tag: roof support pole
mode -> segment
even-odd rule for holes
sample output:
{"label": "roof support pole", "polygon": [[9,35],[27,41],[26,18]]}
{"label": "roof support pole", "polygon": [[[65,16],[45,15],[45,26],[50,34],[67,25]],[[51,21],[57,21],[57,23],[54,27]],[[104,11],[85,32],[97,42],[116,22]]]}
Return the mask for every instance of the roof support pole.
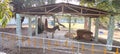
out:
{"label": "roof support pole", "polygon": [[84,29],[88,30],[88,17],[85,17],[84,20]]}
{"label": "roof support pole", "polygon": [[32,36],[32,29],[31,18],[30,17],[28,18],[29,24],[28,22],[29,26],[28,30],[29,36]]}
{"label": "roof support pole", "polygon": [[69,33],[71,33],[71,16],[69,16]]}
{"label": "roof support pole", "polygon": [[55,16],[53,16],[54,22],[53,26],[55,26]]}
{"label": "roof support pole", "polygon": [[[43,20],[43,16],[40,16],[40,18],[38,19],[38,26],[40,26],[41,30],[43,27],[42,25],[45,24],[45,22],[44,23],[42,21]],[[45,25],[44,25],[44,28],[45,28]],[[40,21],[39,20],[40,20]],[[42,23],[43,23],[43,24]]]}
{"label": "roof support pole", "polygon": [[36,15],[35,18],[35,35],[38,36],[38,19]]}
{"label": "roof support pole", "polygon": [[89,22],[88,25],[88,30],[91,31],[91,18],[89,18],[88,21]]}
{"label": "roof support pole", "polygon": [[99,28],[99,18],[96,18],[95,23],[95,41],[98,42],[98,38]]}
{"label": "roof support pole", "polygon": [[112,50],[112,47],[109,47],[112,45],[113,41],[114,28],[115,27],[114,24],[115,23],[114,20],[114,16],[112,14],[109,19],[110,19],[109,22],[108,31],[107,44],[108,45],[109,45],[107,48],[107,50]]}
{"label": "roof support pole", "polygon": [[20,14],[16,14],[16,27],[17,25],[16,29],[16,33],[18,36],[18,40],[19,38],[18,42],[18,46],[21,47],[22,44],[21,41],[22,43],[21,38],[22,35],[21,30],[21,19]]}
{"label": "roof support pole", "polygon": [[17,25],[16,30],[16,34],[21,36],[22,32],[21,34],[21,19],[20,14],[16,14],[16,27]]}

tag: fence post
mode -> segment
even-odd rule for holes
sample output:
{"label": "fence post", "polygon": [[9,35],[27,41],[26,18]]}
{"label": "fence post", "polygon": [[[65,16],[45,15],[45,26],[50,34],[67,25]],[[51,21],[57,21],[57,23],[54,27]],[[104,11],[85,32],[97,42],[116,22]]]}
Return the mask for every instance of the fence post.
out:
{"label": "fence post", "polygon": [[36,47],[36,38],[34,38],[34,47]]}
{"label": "fence post", "polygon": [[74,44],[73,42],[71,46],[72,50],[72,54],[74,54]]}
{"label": "fence post", "polygon": [[79,42],[78,44],[78,54],[79,54]]}
{"label": "fence post", "polygon": [[114,54],[119,54],[119,50],[120,49],[116,48],[116,53]]}
{"label": "fence post", "polygon": [[82,54],[84,54],[84,44],[82,44],[81,51],[82,49]]}
{"label": "fence post", "polygon": [[28,46],[32,46],[30,44],[30,37],[27,42],[28,42]]}
{"label": "fence post", "polygon": [[50,40],[48,40],[48,50],[50,50],[50,46],[51,44]]}
{"label": "fence post", "polygon": [[57,40],[55,43],[56,46],[59,46],[59,44]]}
{"label": "fence post", "polygon": [[20,46],[25,46],[24,41],[24,37],[21,38],[22,45]]}
{"label": "fence post", "polygon": [[92,54],[94,54],[94,45],[92,43]]}
{"label": "fence post", "polygon": [[[40,40],[40,48],[42,48],[43,44]],[[43,41],[43,40],[42,39],[42,41]]]}
{"label": "fence post", "polygon": [[45,38],[43,38],[43,53],[45,53]]}
{"label": "fence post", "polygon": [[1,43],[0,44],[0,48],[1,46],[1,49],[4,44],[4,33],[2,31],[0,38]]}
{"label": "fence post", "polygon": [[104,50],[104,54],[108,53],[107,52],[106,50],[107,50],[105,46]]}
{"label": "fence post", "polygon": [[1,34],[2,38],[2,47],[4,44],[4,33]]}
{"label": "fence post", "polygon": [[63,46],[68,47],[68,39],[67,41],[66,39],[65,44],[65,45]]}

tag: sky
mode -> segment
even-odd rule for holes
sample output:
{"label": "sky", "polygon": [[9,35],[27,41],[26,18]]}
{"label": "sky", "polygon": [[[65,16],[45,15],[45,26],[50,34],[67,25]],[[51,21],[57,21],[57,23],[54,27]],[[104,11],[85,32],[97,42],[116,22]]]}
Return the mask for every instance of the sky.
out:
{"label": "sky", "polygon": [[79,2],[75,0],[72,0],[67,2],[67,0],[56,0],[56,3],[61,3],[61,2],[74,4],[77,5],[79,5]]}

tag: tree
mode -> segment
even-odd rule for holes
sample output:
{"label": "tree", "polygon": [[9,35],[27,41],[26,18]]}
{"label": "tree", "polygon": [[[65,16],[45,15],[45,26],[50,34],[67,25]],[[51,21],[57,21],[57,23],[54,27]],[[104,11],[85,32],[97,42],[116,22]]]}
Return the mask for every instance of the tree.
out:
{"label": "tree", "polygon": [[[13,12],[14,12],[14,17],[16,14],[18,10],[22,10],[26,8],[30,8],[30,7],[37,7],[37,6],[45,5],[45,4],[52,4],[52,3],[55,3],[55,0],[12,0],[12,2],[11,3],[13,6],[14,7],[14,11]],[[24,17],[21,17],[21,26],[25,18]],[[16,18],[16,17],[15,17]],[[21,27],[22,27],[22,26]]]}
{"label": "tree", "polygon": [[12,17],[12,10],[10,4],[9,6],[10,0],[1,0],[0,3],[0,21],[2,25],[2,27],[5,27],[7,23]]}
{"label": "tree", "polygon": [[[35,7],[48,4],[52,4],[55,3],[55,0],[14,0],[10,3],[13,4],[14,10],[14,15],[16,15],[17,11],[22,10],[24,10],[26,8]],[[42,22],[38,22],[38,33],[41,33],[43,30],[43,23]],[[24,17],[21,17],[21,26],[23,22],[24,21]],[[38,21],[41,21],[41,19],[38,19]],[[33,32],[33,36],[35,33],[36,32]],[[41,25],[42,25],[42,26],[41,27]]]}
{"label": "tree", "polygon": [[[114,15],[120,13],[120,0],[81,0],[80,3],[80,5],[91,7],[99,9],[108,11],[110,14]],[[101,22],[103,23],[98,23],[105,28],[109,27],[108,26],[108,21],[110,20],[105,18],[107,17],[107,18],[110,16],[106,16],[106,17],[102,17],[100,18],[100,22]],[[117,18],[119,17],[115,18],[115,22],[117,20],[118,22],[119,18]],[[118,16],[120,15],[115,15]],[[102,8],[101,9],[101,7],[102,7]]]}

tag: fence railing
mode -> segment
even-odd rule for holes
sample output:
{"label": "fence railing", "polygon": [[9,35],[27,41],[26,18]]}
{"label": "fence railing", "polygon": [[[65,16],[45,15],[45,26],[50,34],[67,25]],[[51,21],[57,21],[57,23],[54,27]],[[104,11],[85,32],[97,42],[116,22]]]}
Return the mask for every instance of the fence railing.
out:
{"label": "fence railing", "polygon": [[[22,54],[23,54],[23,48],[29,48],[25,50],[28,50],[32,48],[33,49],[38,49],[38,50],[42,49],[42,52],[45,53],[50,53],[47,51],[55,52],[59,52],[61,54],[61,53],[64,54],[62,53],[73,54],[119,54],[119,51],[120,47],[118,46],[113,46],[101,44],[89,43],[81,42],[70,40],[66,39],[68,40],[51,39],[49,38],[35,37],[36,36],[32,37],[28,36],[23,36],[23,35],[21,36],[14,34],[4,32],[0,32],[0,51],[5,52],[11,54],[16,53],[21,54],[22,51]],[[114,47],[112,48],[117,49],[113,52],[114,51],[107,51],[106,47]],[[27,53],[29,52],[24,52]],[[41,53],[40,51],[39,53]]]}

